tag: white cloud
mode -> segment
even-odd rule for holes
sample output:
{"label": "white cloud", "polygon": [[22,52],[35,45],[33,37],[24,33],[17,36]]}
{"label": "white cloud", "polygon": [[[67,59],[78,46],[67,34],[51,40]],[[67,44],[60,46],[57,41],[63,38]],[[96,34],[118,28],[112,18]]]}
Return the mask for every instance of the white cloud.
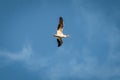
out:
{"label": "white cloud", "polygon": [[[51,52],[51,56],[45,55],[47,56],[37,56],[37,55],[32,49],[30,45],[26,46],[25,45],[21,51],[17,53],[13,53],[8,51],[0,51],[0,56],[5,58],[5,60],[7,60],[11,62],[18,62],[22,63],[22,64],[27,70],[31,70],[38,73],[42,70],[44,71],[43,78],[44,79],[49,78],[51,80],[58,80],[62,78],[68,78],[70,77],[82,79],[89,79],[95,77],[99,78],[100,79],[108,79],[112,77],[110,76],[120,76],[120,70],[119,66],[115,66],[114,63],[118,60],[120,60],[118,56],[116,56],[120,54],[112,54],[114,53],[108,55],[107,60],[102,63],[98,62],[101,60],[95,56],[89,55],[92,54],[91,50],[89,50],[89,47],[85,47],[82,49],[81,50],[83,51],[73,51],[75,50],[74,48],[70,48],[66,49],[62,48],[63,47],[59,48],[55,53],[52,54]],[[110,46],[113,43],[109,43]],[[110,62],[113,61],[112,63]],[[113,66],[112,64],[113,62]]]}
{"label": "white cloud", "polygon": [[23,47],[23,49],[19,52],[16,53],[3,50],[0,50],[0,54],[1,56],[9,59],[15,61],[28,60],[32,55],[32,51],[30,46],[25,46],[27,47]]}
{"label": "white cloud", "polygon": [[43,67],[46,67],[47,65],[47,59],[43,57],[39,57],[36,55],[34,53],[30,45],[27,45],[23,47],[21,51],[17,52],[16,53],[5,50],[0,50],[0,59],[2,57],[3,58],[2,61],[1,60],[3,67],[5,64],[5,63],[2,62],[8,62],[6,64],[9,64],[10,66],[10,64],[15,62],[19,63],[23,63],[22,64],[25,68],[29,70],[36,71]]}

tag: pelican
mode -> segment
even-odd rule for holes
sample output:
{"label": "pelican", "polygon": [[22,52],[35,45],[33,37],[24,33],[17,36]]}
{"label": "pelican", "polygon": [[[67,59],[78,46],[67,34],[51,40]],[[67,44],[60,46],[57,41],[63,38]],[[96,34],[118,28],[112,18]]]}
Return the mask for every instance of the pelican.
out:
{"label": "pelican", "polygon": [[59,19],[59,23],[57,29],[57,33],[55,35],[54,33],[54,37],[58,38],[57,39],[58,47],[60,47],[63,43],[62,38],[66,38],[70,36],[68,35],[63,34],[63,30],[64,24],[63,19],[60,15]]}

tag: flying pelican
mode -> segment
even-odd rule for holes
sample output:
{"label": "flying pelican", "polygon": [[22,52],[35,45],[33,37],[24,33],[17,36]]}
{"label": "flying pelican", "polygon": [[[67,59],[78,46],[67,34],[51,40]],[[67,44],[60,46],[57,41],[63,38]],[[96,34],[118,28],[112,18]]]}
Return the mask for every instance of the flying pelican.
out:
{"label": "flying pelican", "polygon": [[68,35],[63,34],[63,25],[64,27],[63,23],[64,25],[63,18],[61,17],[59,17],[59,23],[57,28],[57,32],[58,33],[54,34],[54,37],[58,38],[57,39],[58,47],[60,47],[63,43],[62,38],[65,38],[70,36]]}

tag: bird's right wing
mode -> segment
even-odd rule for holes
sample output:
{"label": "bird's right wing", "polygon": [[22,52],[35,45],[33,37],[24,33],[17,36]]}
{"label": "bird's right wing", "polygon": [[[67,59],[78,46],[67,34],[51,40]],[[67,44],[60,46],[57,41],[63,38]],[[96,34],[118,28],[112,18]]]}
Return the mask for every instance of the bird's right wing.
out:
{"label": "bird's right wing", "polygon": [[59,22],[57,30],[57,33],[61,34],[62,33],[64,24],[63,19],[62,17],[59,17]]}

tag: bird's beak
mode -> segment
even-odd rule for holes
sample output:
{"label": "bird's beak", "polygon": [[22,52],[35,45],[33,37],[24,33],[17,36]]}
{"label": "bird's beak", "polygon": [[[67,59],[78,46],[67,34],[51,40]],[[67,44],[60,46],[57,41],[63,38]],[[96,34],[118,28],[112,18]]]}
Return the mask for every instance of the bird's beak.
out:
{"label": "bird's beak", "polygon": [[70,35],[67,35],[67,37],[70,37]]}

